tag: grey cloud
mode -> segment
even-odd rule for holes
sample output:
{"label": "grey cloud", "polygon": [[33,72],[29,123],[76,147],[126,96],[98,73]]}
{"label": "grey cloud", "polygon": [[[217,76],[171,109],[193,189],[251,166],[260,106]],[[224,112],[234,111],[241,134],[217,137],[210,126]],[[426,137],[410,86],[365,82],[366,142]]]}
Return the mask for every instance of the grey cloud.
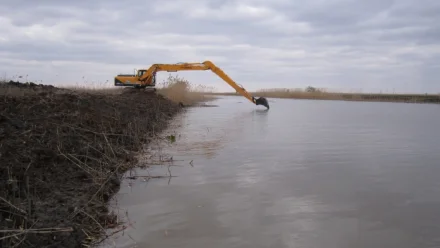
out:
{"label": "grey cloud", "polygon": [[314,26],[319,29],[325,29],[339,27],[352,27],[357,23],[372,17],[384,9],[389,8],[391,4],[391,0],[352,1],[335,1],[321,2],[324,4],[314,4],[313,0],[303,8],[299,8],[298,13],[293,10],[291,12],[294,18],[298,20],[305,20]]}
{"label": "grey cloud", "polygon": [[[0,65],[7,73],[28,68],[38,78],[53,80],[52,72],[68,73],[67,81],[77,81],[78,77],[72,71],[80,72],[97,81],[112,80],[114,74],[157,63],[212,60],[227,71],[238,82],[250,90],[265,87],[303,87],[313,83],[320,87],[370,89],[392,87],[405,91],[417,90],[428,91],[440,91],[434,79],[440,76],[440,15],[440,2],[431,0],[421,2],[416,0],[311,0],[307,1],[291,0],[250,0],[236,1],[166,0],[134,1],[129,4],[122,1],[85,0],[71,1],[44,0],[38,1],[10,0],[0,2]],[[209,81],[212,75],[196,74],[183,74],[197,83]],[[217,84],[218,88],[230,90],[227,86]]]}

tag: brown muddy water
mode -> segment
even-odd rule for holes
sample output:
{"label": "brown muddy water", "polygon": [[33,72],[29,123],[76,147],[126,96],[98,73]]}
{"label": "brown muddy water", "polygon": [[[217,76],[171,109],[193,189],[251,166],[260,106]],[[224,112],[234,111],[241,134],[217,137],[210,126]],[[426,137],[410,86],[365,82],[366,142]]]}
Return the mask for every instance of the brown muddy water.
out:
{"label": "brown muddy water", "polygon": [[[104,247],[298,247],[302,248],[395,247],[403,248],[440,247],[440,106],[398,103],[383,103],[270,99],[271,110],[255,106],[238,97],[225,97],[214,102],[218,107],[188,109],[187,113],[178,116],[169,131],[178,135],[173,145],[152,145],[151,149],[173,156],[175,166],[170,167],[172,178],[145,180],[141,178],[124,181],[114,200],[122,219],[130,225],[127,229],[111,238]],[[147,170],[141,169],[130,173],[138,175],[168,175],[168,166],[156,166]]]}

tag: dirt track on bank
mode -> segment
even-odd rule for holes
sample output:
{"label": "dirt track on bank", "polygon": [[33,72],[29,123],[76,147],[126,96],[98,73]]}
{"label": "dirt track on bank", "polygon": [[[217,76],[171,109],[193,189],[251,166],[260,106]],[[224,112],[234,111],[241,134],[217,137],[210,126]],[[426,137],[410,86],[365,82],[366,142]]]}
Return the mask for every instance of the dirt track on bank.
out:
{"label": "dirt track on bank", "polygon": [[0,247],[83,247],[83,243],[89,244],[97,241],[107,227],[112,227],[116,224],[114,216],[108,213],[106,202],[118,189],[121,174],[136,164],[135,155],[150,140],[155,138],[166,126],[169,119],[181,110],[179,104],[170,101],[155,93],[135,90],[127,90],[112,94],[79,92],[47,86],[9,83],[0,85],[0,129],[0,218]]}

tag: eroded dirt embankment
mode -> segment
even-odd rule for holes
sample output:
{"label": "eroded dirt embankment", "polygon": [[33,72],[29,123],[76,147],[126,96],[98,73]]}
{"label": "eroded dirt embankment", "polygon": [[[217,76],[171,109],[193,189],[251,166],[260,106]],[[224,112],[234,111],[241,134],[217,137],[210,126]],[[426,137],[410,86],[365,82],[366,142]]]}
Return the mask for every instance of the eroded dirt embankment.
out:
{"label": "eroded dirt embankment", "polygon": [[84,247],[83,243],[92,243],[97,241],[107,227],[112,227],[115,223],[114,217],[108,213],[106,202],[119,189],[120,174],[135,165],[135,153],[157,135],[166,127],[168,120],[181,110],[179,105],[151,92],[135,90],[124,90],[119,94],[78,92],[38,85],[8,84],[0,85],[0,132],[0,230],[0,247]]}

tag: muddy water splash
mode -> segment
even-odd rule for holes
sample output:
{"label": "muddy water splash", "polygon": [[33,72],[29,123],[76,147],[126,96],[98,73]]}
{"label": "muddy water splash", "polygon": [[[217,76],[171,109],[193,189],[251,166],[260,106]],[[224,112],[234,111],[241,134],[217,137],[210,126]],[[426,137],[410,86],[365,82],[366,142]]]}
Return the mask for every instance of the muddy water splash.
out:
{"label": "muddy water splash", "polygon": [[[176,142],[171,145],[153,144],[150,149],[171,155],[177,166],[170,167],[173,178],[144,181],[140,178],[125,181],[116,198],[121,215],[130,226],[111,241],[118,247],[324,247],[328,248],[361,247],[438,247],[440,243],[440,184],[438,180],[440,136],[437,131],[440,121],[437,106],[388,103],[355,103],[351,102],[282,100],[272,101],[270,111],[239,103],[240,98],[226,97],[215,102],[218,108],[195,108],[178,118],[167,133],[176,135]],[[151,175],[167,175],[168,166],[158,166],[148,170]],[[135,173],[146,174],[145,170],[140,169]]]}

